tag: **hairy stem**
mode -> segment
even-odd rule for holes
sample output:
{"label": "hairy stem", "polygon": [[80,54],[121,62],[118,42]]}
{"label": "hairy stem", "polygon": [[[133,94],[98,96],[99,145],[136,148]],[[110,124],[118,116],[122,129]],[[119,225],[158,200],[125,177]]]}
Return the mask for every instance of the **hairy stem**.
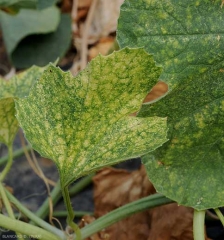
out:
{"label": "hairy stem", "polygon": [[62,187],[62,194],[64,201],[65,204],[68,212],[67,220],[67,224],[72,228],[76,235],[76,239],[79,240],[83,239],[81,237],[81,233],[79,228],[73,221],[75,217],[75,215],[71,204],[71,200],[69,194],[68,186],[64,186],[66,187]]}

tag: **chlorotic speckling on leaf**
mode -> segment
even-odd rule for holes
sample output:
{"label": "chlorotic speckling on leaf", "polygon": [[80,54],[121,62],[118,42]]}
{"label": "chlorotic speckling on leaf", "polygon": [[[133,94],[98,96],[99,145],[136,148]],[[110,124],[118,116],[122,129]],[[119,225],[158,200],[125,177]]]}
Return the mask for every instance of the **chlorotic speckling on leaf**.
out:
{"label": "chlorotic speckling on leaf", "polygon": [[139,110],[146,95],[156,83],[161,72],[161,68],[156,66],[152,56],[148,55],[143,49],[130,49],[126,48],[105,57],[100,55],[90,62],[86,69],[80,72],[78,76],[74,77],[68,72],[64,72],[53,66],[49,66],[36,84],[35,84],[27,98],[20,99],[16,102],[17,118],[28,140],[32,145],[40,154],[53,160],[56,164],[59,170],[62,185],[67,185],[74,180],[104,166],[111,165],[124,160],[140,156],[157,148],[167,141],[166,134],[167,130],[166,123],[166,118],[151,117],[149,118],[142,118],[130,116],[133,113]]}

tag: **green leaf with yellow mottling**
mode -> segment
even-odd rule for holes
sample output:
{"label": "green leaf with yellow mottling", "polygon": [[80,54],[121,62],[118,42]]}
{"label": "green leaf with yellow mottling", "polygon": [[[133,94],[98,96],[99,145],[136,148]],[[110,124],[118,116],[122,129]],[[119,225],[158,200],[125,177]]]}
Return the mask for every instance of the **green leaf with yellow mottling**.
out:
{"label": "green leaf with yellow mottling", "polygon": [[14,98],[20,97],[24,97],[28,95],[31,87],[34,83],[40,76],[43,72],[43,68],[33,67],[12,77],[10,80],[0,79],[0,141],[8,146],[11,145],[17,132],[18,128],[18,122],[15,116],[15,109]]}
{"label": "green leaf with yellow mottling", "polygon": [[[224,120],[224,73],[214,69],[206,73],[195,75],[195,81],[186,82],[177,87],[162,99],[152,104],[144,105],[139,114],[142,117],[151,117],[156,116],[163,117],[167,116],[169,130],[168,135],[170,141],[165,144],[154,152],[143,157],[143,162],[146,166],[149,177],[158,191],[182,205],[190,206],[199,210],[219,207],[224,205],[224,187],[222,183],[224,180],[224,136],[223,132]],[[223,62],[218,67],[224,67]]]}
{"label": "green leaf with yellow mottling", "polygon": [[143,161],[146,166],[149,177],[159,192],[176,201],[180,204],[193,207],[199,210],[224,206],[224,173],[224,136],[223,132],[224,120],[224,36],[223,28],[224,20],[224,9],[220,8],[221,1],[180,1],[170,0],[166,1],[142,0],[138,1],[130,0],[125,2],[122,8],[119,23],[118,38],[121,46],[144,46],[149,53],[153,53],[155,60],[165,69],[159,78],[169,84],[169,93],[159,101],[143,106],[138,117],[167,117],[169,130],[168,135],[170,141],[155,151],[143,157]]}
{"label": "green leaf with yellow mottling", "polygon": [[3,143],[9,147],[12,143],[14,139],[16,133],[18,129],[18,122],[16,118],[15,117],[15,108],[14,99],[12,98],[3,98],[5,99],[0,99],[0,142]]}
{"label": "green leaf with yellow mottling", "polygon": [[192,78],[193,74],[201,73],[208,70],[223,59],[223,55],[220,53],[224,51],[224,33],[223,29],[224,21],[224,8],[221,8],[221,0],[190,0],[186,1],[168,0],[126,0],[121,7],[120,17],[118,22],[117,39],[121,47],[144,47],[146,51],[154,56],[155,61],[163,67],[163,72],[159,79],[168,83],[170,89],[187,77]]}
{"label": "green leaf with yellow mottling", "polygon": [[27,96],[29,93],[30,89],[32,86],[42,74],[45,68],[41,68],[36,66],[33,66],[27,70],[13,76],[10,80],[0,79],[0,99],[2,98],[15,97],[21,98]]}
{"label": "green leaf with yellow mottling", "polygon": [[77,77],[73,78],[70,73],[64,73],[60,69],[53,66],[48,67],[40,79],[31,90],[29,97],[24,99],[20,99],[16,102],[17,114],[17,118],[25,133],[26,137],[35,149],[44,156],[54,160],[59,170],[62,186],[66,185],[77,178],[97,169],[101,167],[113,164],[131,158],[140,156],[157,148],[167,141],[166,136],[166,118],[141,118],[130,116],[130,114],[138,111],[145,96],[156,82],[161,72],[161,68],[155,66],[153,58],[142,49],[126,49],[114,53],[106,57],[100,55],[90,62],[87,68],[81,72]]}

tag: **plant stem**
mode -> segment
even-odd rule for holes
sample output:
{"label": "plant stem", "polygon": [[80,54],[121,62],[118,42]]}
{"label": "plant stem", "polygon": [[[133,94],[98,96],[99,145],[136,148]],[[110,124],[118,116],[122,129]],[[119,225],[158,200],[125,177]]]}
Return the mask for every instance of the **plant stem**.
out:
{"label": "plant stem", "polygon": [[[11,204],[6,194],[5,189],[0,181],[0,194],[4,205],[8,214],[11,219],[15,219],[14,213],[12,209]],[[20,232],[16,232],[17,236],[19,233]],[[23,240],[23,238],[21,235],[21,240]]]}
{"label": "plant stem", "polygon": [[134,214],[148,209],[166,204],[172,203],[175,202],[171,200],[160,194],[154,194],[125,205],[112,211],[109,213],[99,218],[90,224],[85,227],[81,229],[82,238],[81,239],[83,240],[95,233],[117,222]]}
{"label": "plant stem", "polygon": [[[83,217],[85,215],[91,215],[89,216],[93,215],[93,212],[80,211],[76,211],[74,212],[76,217]],[[67,211],[55,211],[53,214],[54,217],[67,217],[68,214]]]}
{"label": "plant stem", "polygon": [[[92,182],[92,178],[94,175],[95,174],[91,174],[83,178],[79,181],[72,187],[69,190],[69,194],[72,196],[80,192]],[[59,180],[51,192],[51,196],[53,204],[54,205],[60,200],[62,196],[61,191],[60,181]],[[44,219],[48,216],[49,212],[49,203],[48,199],[46,199],[38,210],[37,209],[36,216],[37,216],[43,219]]]}
{"label": "plant stem", "polygon": [[[21,148],[19,149],[14,151],[13,154],[13,159],[17,158],[18,157],[23,155],[24,153],[24,148]],[[6,163],[9,157],[9,155],[6,155],[0,158],[0,166]],[[29,145],[25,147],[26,150],[29,151],[33,148]]]}
{"label": "plant stem", "polygon": [[[13,159],[13,149],[12,144],[8,146],[8,149],[9,155],[7,163],[4,169],[1,173],[0,178],[0,194],[4,205],[8,214],[11,219],[15,219],[14,213],[12,209],[11,204],[6,194],[5,189],[3,186],[2,182],[5,178],[8,173],[9,172],[12,165]],[[21,240],[23,240],[23,236],[21,236]],[[17,235],[20,233],[16,232]]]}
{"label": "plant stem", "polygon": [[81,240],[81,233],[79,227],[73,222],[75,215],[71,204],[71,200],[69,194],[68,186],[63,186],[61,190],[62,190],[62,194],[64,201],[65,204],[67,209],[68,214],[67,219],[67,224],[72,228],[76,235],[76,239],[79,240]]}
{"label": "plant stem", "polygon": [[224,217],[222,213],[219,209],[220,208],[218,208],[214,209],[214,210],[219,218],[223,226],[224,226]]}
{"label": "plant stem", "polygon": [[65,239],[65,233],[60,230],[52,226],[43,220],[38,217],[33,213],[21,204],[10,192],[6,190],[6,194],[8,198],[21,212],[31,220],[41,227],[58,236],[62,239]]}
{"label": "plant stem", "polygon": [[194,210],[193,226],[193,230],[194,240],[204,240],[205,238],[204,219],[205,221],[205,212],[203,209],[202,211]]}
{"label": "plant stem", "polygon": [[6,165],[2,172],[1,171],[0,178],[0,182],[2,182],[5,178],[9,171],[12,165],[13,159],[13,149],[12,144],[8,146],[8,160]]}
{"label": "plant stem", "polygon": [[[42,205],[39,208],[36,212],[35,214],[40,218],[45,219],[49,214],[49,202],[48,198],[46,198]],[[58,181],[55,186],[51,192],[50,197],[51,195],[53,205],[55,205],[59,200],[61,196],[61,192],[60,181]]]}
{"label": "plant stem", "polygon": [[36,238],[44,240],[59,240],[64,239],[66,238],[61,238],[43,229],[18,220],[12,219],[8,217],[1,214],[0,213],[0,217],[1,227],[17,232],[21,232],[22,234],[31,236],[35,237],[36,235]]}
{"label": "plant stem", "polygon": [[15,217],[10,203],[8,198],[7,197],[5,190],[1,182],[0,183],[0,192],[1,198],[8,214],[10,218],[15,219]]}
{"label": "plant stem", "polygon": [[76,183],[75,184],[75,185],[70,188],[69,191],[70,196],[74,196],[75,195],[81,191],[89,185],[92,181],[92,179],[95,174],[96,173],[92,173],[92,174],[87,175],[89,176],[84,177]]}

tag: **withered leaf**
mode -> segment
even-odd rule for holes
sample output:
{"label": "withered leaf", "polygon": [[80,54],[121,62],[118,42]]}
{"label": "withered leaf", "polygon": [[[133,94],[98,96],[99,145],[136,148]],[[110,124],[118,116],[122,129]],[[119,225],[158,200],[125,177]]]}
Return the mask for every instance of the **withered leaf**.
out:
{"label": "withered leaf", "polygon": [[[193,209],[183,206],[179,206],[175,203],[151,209],[151,210],[139,213],[127,218],[88,238],[85,240],[140,240],[193,240]],[[94,194],[95,212],[94,217],[86,216],[83,219],[80,225],[83,227],[103,215],[123,205],[154,193],[156,192],[151,182],[148,180],[144,166],[142,166],[139,170],[131,172],[124,170],[109,168],[105,168],[99,172],[94,178]],[[209,240],[206,235],[206,240]]]}

